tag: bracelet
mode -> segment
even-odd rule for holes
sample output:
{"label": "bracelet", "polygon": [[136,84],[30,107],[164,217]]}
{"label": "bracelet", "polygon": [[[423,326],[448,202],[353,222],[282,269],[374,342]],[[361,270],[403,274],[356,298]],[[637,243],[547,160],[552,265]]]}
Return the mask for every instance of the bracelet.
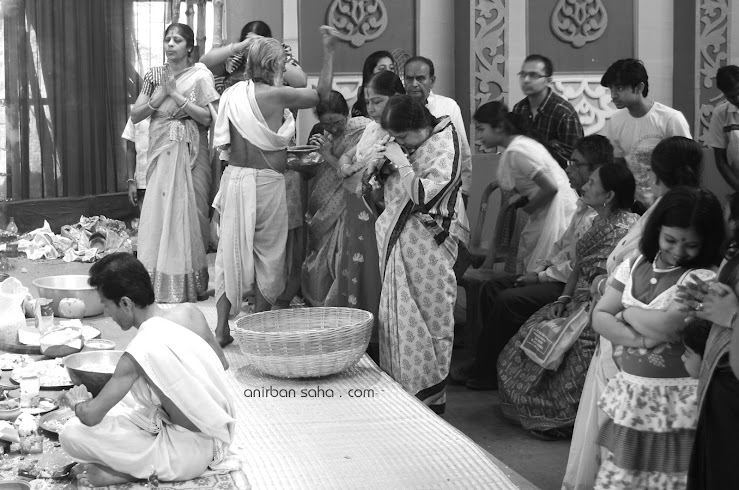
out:
{"label": "bracelet", "polygon": [[646,339],[644,335],[642,333],[641,335],[643,348],[645,349],[649,349],[648,348],[646,345]]}
{"label": "bracelet", "polygon": [[189,99],[186,98],[185,102],[179,107],[180,110],[184,110],[184,109],[189,103],[190,102]]}
{"label": "bracelet", "polygon": [[132,178],[130,178],[125,182],[130,183],[134,183],[134,184],[136,183],[136,179]]}
{"label": "bracelet", "polygon": [[343,163],[339,169],[339,174],[343,177],[345,176],[344,172],[344,168],[351,165],[349,163],[345,163],[344,165]]}
{"label": "bracelet", "polygon": [[151,101],[150,100],[148,101],[147,102],[148,107],[154,111],[158,110],[158,107],[155,107],[151,105]]}
{"label": "bracelet", "polygon": [[557,302],[559,302],[563,304],[566,304],[570,302],[572,298],[570,295],[563,295],[557,298]]}
{"label": "bracelet", "polygon": [[728,326],[729,328],[733,328],[735,320],[739,314],[739,311],[735,310],[733,312]]}

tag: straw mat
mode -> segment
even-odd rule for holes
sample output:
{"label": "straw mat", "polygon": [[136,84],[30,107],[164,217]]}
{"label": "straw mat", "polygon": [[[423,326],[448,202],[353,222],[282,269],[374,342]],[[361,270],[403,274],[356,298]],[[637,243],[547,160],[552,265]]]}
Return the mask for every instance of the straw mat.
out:
{"label": "straw mat", "polygon": [[[354,368],[339,374],[318,379],[288,380],[266,375],[247,365],[238,347],[233,344],[224,350],[230,365],[227,374],[238,420],[233,448],[243,460],[243,470],[254,489],[295,488],[345,489],[350,488],[469,488],[512,489],[516,487],[479,446],[404,390],[365,355]],[[198,304],[211,325],[215,325],[215,309],[205,301]]]}

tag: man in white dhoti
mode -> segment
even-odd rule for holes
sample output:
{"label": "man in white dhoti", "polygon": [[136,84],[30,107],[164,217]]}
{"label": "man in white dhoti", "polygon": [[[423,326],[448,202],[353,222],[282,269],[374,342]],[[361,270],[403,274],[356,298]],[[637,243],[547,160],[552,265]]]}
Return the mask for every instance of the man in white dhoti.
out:
{"label": "man in white dhoti", "polygon": [[[221,232],[215,266],[216,274],[217,323],[216,338],[222,347],[233,341],[227,319],[240,311],[243,293],[254,291],[256,299],[255,312],[269,310],[285,288],[285,257],[288,226],[284,176],[287,162],[286,150],[295,131],[294,118],[289,109],[315,108],[319,101],[319,92],[313,88],[292,88],[282,84],[285,61],[285,54],[281,44],[272,38],[254,37],[247,49],[246,73],[248,80],[235,84],[222,94],[214,134],[214,146],[230,149],[229,164],[222,177],[220,188],[213,205],[219,213]],[[330,66],[324,66],[319,79],[319,87],[329,84]]]}
{"label": "man in white dhoti", "polygon": [[154,301],[154,292],[149,275],[142,263],[129,254],[117,253],[105,257],[91,267],[89,282],[97,290],[106,311],[124,331],[134,327],[139,330],[120,359],[110,380],[96,398],[91,396],[84,385],[74,387],[64,397],[77,416],[66,423],[60,435],[61,448],[80,465],[76,468],[78,479],[93,486],[103,486],[147,478],[154,472],[161,481],[178,481],[196,478],[209,469],[219,473],[238,469],[240,463],[228,452],[233,439],[236,420],[225,377],[226,361],[202,314],[194,305],[184,304],[173,309],[162,310]]}

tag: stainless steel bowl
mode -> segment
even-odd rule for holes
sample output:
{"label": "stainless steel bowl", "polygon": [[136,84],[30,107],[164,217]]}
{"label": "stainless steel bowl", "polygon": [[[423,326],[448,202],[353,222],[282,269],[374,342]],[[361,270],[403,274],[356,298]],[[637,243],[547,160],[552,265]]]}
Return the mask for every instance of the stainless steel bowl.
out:
{"label": "stainless steel bowl", "polygon": [[0,272],[0,282],[2,282],[10,277],[10,275],[9,274]]}
{"label": "stainless steel bowl", "polygon": [[116,350],[110,350],[108,351],[98,351],[82,352],[70,355],[63,359],[63,364],[67,370],[71,380],[76,385],[84,384],[93,396],[97,396],[106,384],[112,377],[112,372],[106,373],[89,370],[81,370],[80,367],[93,364],[115,367],[124,351]]}
{"label": "stainless steel bowl", "polygon": [[0,481],[0,490],[30,490],[31,488],[27,482],[18,480],[6,480],[4,481]]}
{"label": "stainless steel bowl", "polygon": [[103,313],[103,306],[95,289],[88,284],[88,275],[59,275],[57,276],[51,276],[35,279],[32,283],[37,289],[40,297],[47,298],[53,300],[52,304],[55,316],[59,316],[58,306],[61,299],[68,298],[78,298],[85,302],[85,317],[95,316]]}

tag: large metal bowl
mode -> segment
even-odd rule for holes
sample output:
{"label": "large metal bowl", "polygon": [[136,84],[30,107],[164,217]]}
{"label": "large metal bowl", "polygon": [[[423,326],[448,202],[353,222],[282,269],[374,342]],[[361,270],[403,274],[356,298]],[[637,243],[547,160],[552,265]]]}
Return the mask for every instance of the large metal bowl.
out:
{"label": "large metal bowl", "polygon": [[52,304],[55,316],[59,316],[58,306],[61,299],[68,298],[78,298],[85,302],[85,317],[95,316],[103,313],[103,306],[95,289],[88,284],[88,275],[59,275],[57,276],[50,276],[36,279],[31,282],[37,289],[40,297],[53,300]]}
{"label": "large metal bowl", "polygon": [[63,364],[67,370],[73,384],[78,385],[84,384],[88,390],[93,396],[97,396],[106,384],[112,377],[112,372],[107,373],[79,368],[94,364],[115,367],[124,352],[116,349],[110,351],[98,351],[82,352],[70,355],[63,359]]}

